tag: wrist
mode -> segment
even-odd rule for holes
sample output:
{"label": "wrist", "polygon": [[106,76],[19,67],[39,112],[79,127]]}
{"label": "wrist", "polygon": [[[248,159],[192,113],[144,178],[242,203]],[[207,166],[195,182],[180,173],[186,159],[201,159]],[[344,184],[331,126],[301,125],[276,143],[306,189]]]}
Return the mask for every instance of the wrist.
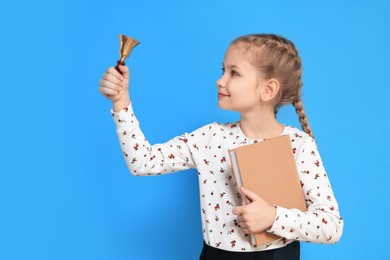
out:
{"label": "wrist", "polygon": [[115,112],[117,112],[127,107],[130,103],[130,98],[128,94],[126,95],[125,95],[119,99],[115,100],[112,100],[113,110]]}
{"label": "wrist", "polygon": [[273,213],[270,214],[269,224],[267,228],[267,230],[271,229],[274,223],[276,216],[276,211],[277,207],[274,205],[270,207],[271,210],[269,211]]}

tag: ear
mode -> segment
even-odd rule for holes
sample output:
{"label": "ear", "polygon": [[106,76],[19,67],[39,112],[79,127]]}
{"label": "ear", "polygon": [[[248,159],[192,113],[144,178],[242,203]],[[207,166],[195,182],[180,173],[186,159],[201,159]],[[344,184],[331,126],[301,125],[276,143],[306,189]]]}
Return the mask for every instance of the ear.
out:
{"label": "ear", "polygon": [[272,100],[278,93],[280,89],[280,85],[278,80],[272,78],[263,83],[264,84],[262,89],[261,98],[263,102],[267,102]]}

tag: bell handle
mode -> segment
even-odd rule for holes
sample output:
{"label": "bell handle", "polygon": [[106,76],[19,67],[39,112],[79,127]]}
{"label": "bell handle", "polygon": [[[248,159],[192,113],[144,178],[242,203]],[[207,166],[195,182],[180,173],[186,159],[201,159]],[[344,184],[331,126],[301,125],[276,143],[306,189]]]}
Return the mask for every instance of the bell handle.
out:
{"label": "bell handle", "polygon": [[115,68],[121,75],[122,73],[119,68],[119,64],[120,65],[124,66],[125,64],[126,63],[120,60],[117,60],[117,66],[116,64]]}

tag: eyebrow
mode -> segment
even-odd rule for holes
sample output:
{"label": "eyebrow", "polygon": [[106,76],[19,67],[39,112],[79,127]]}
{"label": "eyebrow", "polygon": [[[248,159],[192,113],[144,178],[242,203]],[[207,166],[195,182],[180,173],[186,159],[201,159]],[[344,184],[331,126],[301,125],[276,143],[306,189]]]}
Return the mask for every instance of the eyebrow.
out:
{"label": "eyebrow", "polygon": [[234,65],[231,65],[225,66],[223,62],[222,63],[222,67],[225,68],[235,68],[240,69],[240,67],[237,67],[239,66],[232,64]]}

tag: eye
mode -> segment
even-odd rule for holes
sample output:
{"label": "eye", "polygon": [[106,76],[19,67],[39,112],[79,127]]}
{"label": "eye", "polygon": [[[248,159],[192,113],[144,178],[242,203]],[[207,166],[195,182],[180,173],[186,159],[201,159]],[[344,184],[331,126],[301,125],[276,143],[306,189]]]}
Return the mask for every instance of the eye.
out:
{"label": "eye", "polygon": [[231,75],[232,77],[239,76],[239,74],[236,70],[232,70],[231,73]]}
{"label": "eye", "polygon": [[225,68],[223,67],[220,69],[222,70],[222,74],[226,73],[225,72]]}

